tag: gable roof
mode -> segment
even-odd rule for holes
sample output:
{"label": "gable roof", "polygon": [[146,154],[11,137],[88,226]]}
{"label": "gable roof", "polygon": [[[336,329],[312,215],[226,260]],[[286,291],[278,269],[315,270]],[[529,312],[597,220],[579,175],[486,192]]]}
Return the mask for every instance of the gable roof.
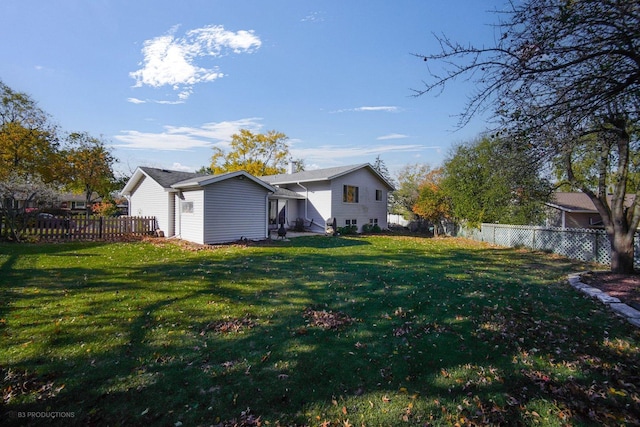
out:
{"label": "gable roof", "polygon": [[138,167],[121,192],[121,194],[126,195],[130,194],[143,176],[148,177],[156,182],[167,191],[173,191],[190,188],[196,188],[204,186],[227,179],[241,176],[250,180],[272,192],[275,192],[275,188],[263,181],[244,171],[238,171],[215,175],[208,175],[196,173],[146,167]]}
{"label": "gable roof", "polygon": [[233,178],[248,179],[270,191],[275,193],[275,188],[245,171],[241,170],[242,171],[237,171],[214,175],[204,175],[194,176],[175,183],[171,185],[171,188],[177,189],[198,188],[218,182]]}
{"label": "gable roof", "polygon": [[156,182],[167,191],[172,191],[171,186],[181,181],[193,178],[202,175],[192,172],[187,172],[171,170],[146,167],[138,167],[121,192],[122,195],[127,195],[131,193],[139,181],[145,176],[150,178]]}
{"label": "gable roof", "polygon": [[203,175],[192,172],[188,172],[154,168],[144,167],[140,167],[141,170],[148,176],[154,180],[164,188],[170,188],[172,185],[182,181],[194,178]]}
{"label": "gable roof", "polygon": [[336,167],[320,169],[291,173],[272,175],[260,177],[260,179],[273,185],[286,184],[293,184],[301,182],[328,181],[364,168],[368,169],[375,175],[391,190],[396,189],[383,176],[374,169],[372,165],[368,163],[360,164]]}

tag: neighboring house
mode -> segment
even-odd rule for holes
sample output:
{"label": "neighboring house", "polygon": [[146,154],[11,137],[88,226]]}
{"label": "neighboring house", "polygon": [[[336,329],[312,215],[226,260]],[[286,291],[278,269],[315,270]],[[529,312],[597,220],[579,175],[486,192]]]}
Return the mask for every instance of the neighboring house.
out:
{"label": "neighboring house", "polygon": [[325,232],[326,224],[336,220],[338,226],[355,225],[359,231],[364,223],[377,224],[381,228],[387,228],[387,194],[394,188],[368,164],[356,165],[269,176],[258,178],[244,171],[233,172],[219,175],[207,175],[143,167],[138,168],[121,193],[129,200],[129,216],[155,216],[160,230],[168,237],[174,236],[198,243],[223,243],[243,238],[258,240],[269,236],[270,230],[282,224],[287,228],[293,227],[298,219],[302,219],[306,228],[316,232]]}
{"label": "neighboring house", "polygon": [[[61,192],[55,195],[55,199],[51,205],[47,205],[43,210],[52,212],[57,215],[76,214],[86,214],[86,196],[83,194],[65,193]],[[25,207],[27,212],[33,211],[37,211],[42,208],[38,206],[37,201],[24,202],[26,201],[22,200],[18,202],[18,207]],[[102,199],[98,194],[94,192],[91,197],[91,203],[100,202]]]}
{"label": "neighboring house", "polygon": [[[555,192],[551,201],[546,204],[548,211],[546,225],[550,227],[569,228],[603,228],[603,223],[600,215],[595,206],[587,194],[579,192]],[[633,196],[627,196],[626,205],[630,205],[633,200]],[[610,204],[612,195],[607,197]]]}
{"label": "neighboring house", "polygon": [[121,193],[129,199],[129,214],[135,216],[155,216],[160,230],[168,237],[176,237],[196,243],[209,244],[221,243],[243,239],[259,240],[268,237],[267,216],[268,195],[275,192],[275,188],[244,171],[240,171],[217,175],[208,175],[141,167],[134,172]]}
{"label": "neighboring house", "polygon": [[[86,194],[81,194],[65,193],[59,195],[60,203],[60,208],[71,213],[85,213],[87,208],[86,203]],[[101,201],[101,199],[97,193],[93,193],[91,199],[92,203]]]}
{"label": "neighboring house", "polygon": [[294,195],[286,198],[275,196],[270,199],[269,218],[270,224],[279,224],[284,219],[285,225],[291,226],[298,217],[305,221],[305,226],[314,231],[324,232],[327,224],[335,218],[338,227],[355,226],[359,232],[364,224],[376,224],[383,229],[388,228],[387,219],[387,197],[389,192],[394,190],[393,186],[382,177],[369,163],[362,164],[267,176],[260,178],[281,190],[286,190]]}

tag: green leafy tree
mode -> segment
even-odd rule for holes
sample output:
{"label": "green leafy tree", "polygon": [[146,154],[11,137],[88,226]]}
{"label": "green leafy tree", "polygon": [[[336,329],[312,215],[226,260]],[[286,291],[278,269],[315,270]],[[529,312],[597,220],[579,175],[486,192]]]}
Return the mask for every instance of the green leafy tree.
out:
{"label": "green leafy tree", "polygon": [[484,137],[465,145],[461,145],[455,148],[452,155],[445,161],[441,186],[451,203],[452,214],[458,221],[465,222],[474,227],[484,222],[497,222],[511,224],[526,224],[537,223],[542,218],[544,202],[548,200],[552,190],[550,182],[541,176],[535,165],[526,156],[510,144],[500,139]]}
{"label": "green leafy tree", "polygon": [[215,174],[243,170],[255,176],[263,176],[284,173],[291,156],[287,142],[288,138],[285,134],[272,130],[265,134],[252,132],[243,128],[239,133],[232,135],[230,150],[226,153],[218,147],[214,148],[210,170]]}
{"label": "green leafy tree", "polygon": [[[471,77],[477,89],[461,115],[461,124],[466,124],[474,116],[491,108],[502,122],[503,129],[531,151],[538,160],[562,165],[564,178],[571,187],[587,194],[600,213],[611,244],[611,271],[630,274],[634,269],[634,235],[640,223],[640,188],[637,184],[636,160],[640,146],[636,131],[640,117],[640,12],[637,1],[603,0],[526,0],[521,2],[509,2],[509,8],[500,15],[503,19],[496,27],[495,45],[479,47],[454,42],[445,37],[439,37],[441,52],[420,56],[434,72],[439,64],[445,65],[444,73],[432,73],[433,78],[417,95],[440,90],[449,82],[460,77]],[[583,179],[580,169],[590,162],[596,174],[595,179]],[[585,135],[596,135],[594,148],[585,152]],[[628,193],[635,195],[634,202],[626,203]]]}
{"label": "green leafy tree", "polygon": [[111,193],[117,188],[113,170],[113,166],[116,161],[103,139],[94,137],[85,132],[69,134],[67,138],[68,147],[64,150],[62,155],[63,163],[60,167],[65,171],[65,187],[75,193],[84,195],[87,208],[86,215],[91,215],[91,207],[94,201],[94,193],[104,198],[109,198]]}

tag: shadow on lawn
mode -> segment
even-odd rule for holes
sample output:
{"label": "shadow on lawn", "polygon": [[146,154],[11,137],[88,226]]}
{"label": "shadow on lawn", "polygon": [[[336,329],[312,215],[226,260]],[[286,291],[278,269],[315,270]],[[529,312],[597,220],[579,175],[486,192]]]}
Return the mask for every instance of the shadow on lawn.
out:
{"label": "shadow on lawn", "polygon": [[[319,424],[325,418],[335,423],[366,414],[367,425],[424,424],[432,416],[450,423],[464,418],[480,424],[529,423],[537,416],[586,422],[607,421],[609,415],[631,423],[638,418],[638,405],[632,401],[634,389],[619,384],[639,385],[637,349],[610,344],[628,338],[631,330],[557,280],[578,265],[564,260],[533,258],[530,253],[499,249],[453,247],[446,249],[424,242],[383,244],[384,240],[301,238],[281,245],[234,251],[224,256],[214,252],[167,262],[148,263],[129,269],[92,271],[92,276],[105,276],[104,281],[77,283],[77,292],[93,300],[80,304],[87,319],[93,316],[97,325],[92,329],[90,320],[59,334],[41,348],[45,352],[3,367],[4,387],[24,387],[36,397],[29,402],[15,403],[5,398],[10,422],[21,424],[39,419],[19,419],[16,414],[41,411],[71,411],[74,419],[47,420],[67,424],[190,425],[216,424],[239,417],[247,408],[266,419]],[[303,314],[307,308],[345,314],[356,321],[335,330],[311,326]],[[43,276],[72,278],[67,285],[88,274],[81,269],[60,268],[37,273]],[[80,351],[61,357],[72,344],[94,347],[104,341],[101,352]],[[60,291],[53,287],[46,299],[60,297]],[[28,273],[12,271],[13,277],[28,279]],[[7,381],[7,372],[18,373]],[[26,297],[13,293],[12,300]]]}

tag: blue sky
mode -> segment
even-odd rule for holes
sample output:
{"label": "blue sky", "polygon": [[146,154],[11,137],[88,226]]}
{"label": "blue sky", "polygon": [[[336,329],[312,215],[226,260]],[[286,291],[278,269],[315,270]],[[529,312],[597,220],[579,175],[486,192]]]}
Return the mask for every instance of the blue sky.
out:
{"label": "blue sky", "polygon": [[231,135],[243,128],[258,132],[274,130],[287,134],[293,158],[303,158],[308,169],[374,161],[378,155],[393,173],[406,164],[425,163],[434,167],[441,164],[453,144],[472,139],[486,128],[480,117],[461,130],[456,130],[456,119],[473,89],[471,82],[457,81],[438,96],[413,97],[411,89],[421,88],[422,80],[429,78],[424,62],[411,54],[435,52],[438,48],[433,33],[444,34],[457,41],[491,45],[496,14],[490,12],[505,3],[501,0],[216,0],[182,1],[150,0],[1,0],[0,5],[0,79],[12,89],[29,94],[66,132],[85,131],[109,141],[119,162],[117,169],[127,174],[140,165],[192,171],[209,164],[213,146],[226,149]]}

